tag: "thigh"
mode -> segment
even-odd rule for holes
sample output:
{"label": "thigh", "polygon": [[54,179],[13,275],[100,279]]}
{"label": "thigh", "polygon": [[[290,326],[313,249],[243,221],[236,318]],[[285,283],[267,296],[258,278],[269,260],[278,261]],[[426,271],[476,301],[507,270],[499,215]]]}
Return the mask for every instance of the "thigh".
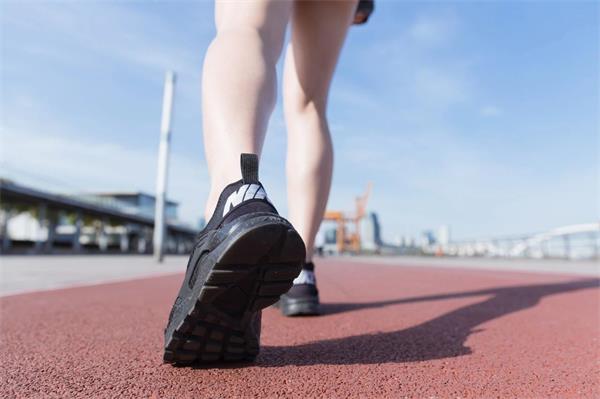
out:
{"label": "thigh", "polygon": [[283,37],[290,16],[292,5],[292,0],[216,0],[215,5],[215,19],[217,31],[220,32],[232,29],[251,29],[259,31],[260,34],[269,37]]}
{"label": "thigh", "polygon": [[[286,84],[298,85],[304,96],[313,99],[326,98],[330,83],[348,30],[352,22],[356,8],[357,1],[353,0],[346,1],[296,1],[293,5],[291,46],[286,59],[287,68]],[[290,79],[297,82],[289,82]]]}

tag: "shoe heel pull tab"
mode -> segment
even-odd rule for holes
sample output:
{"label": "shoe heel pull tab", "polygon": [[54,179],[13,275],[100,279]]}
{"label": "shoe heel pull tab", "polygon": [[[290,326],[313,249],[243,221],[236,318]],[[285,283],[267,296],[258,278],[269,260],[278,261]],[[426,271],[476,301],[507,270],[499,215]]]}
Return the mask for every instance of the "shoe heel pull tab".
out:
{"label": "shoe heel pull tab", "polygon": [[240,159],[242,178],[244,184],[252,184],[250,183],[259,184],[258,175],[258,157],[256,154],[242,153]]}

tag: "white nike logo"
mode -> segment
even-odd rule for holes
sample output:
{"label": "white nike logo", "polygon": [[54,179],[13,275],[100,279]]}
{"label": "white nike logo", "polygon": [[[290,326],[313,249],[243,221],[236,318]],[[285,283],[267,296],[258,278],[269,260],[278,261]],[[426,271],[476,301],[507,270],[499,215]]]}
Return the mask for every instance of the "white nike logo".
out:
{"label": "white nike logo", "polygon": [[264,188],[257,184],[246,184],[241,186],[237,191],[232,193],[227,199],[224,207],[223,216],[225,216],[231,209],[245,201],[252,199],[264,199],[269,201],[266,194]]}

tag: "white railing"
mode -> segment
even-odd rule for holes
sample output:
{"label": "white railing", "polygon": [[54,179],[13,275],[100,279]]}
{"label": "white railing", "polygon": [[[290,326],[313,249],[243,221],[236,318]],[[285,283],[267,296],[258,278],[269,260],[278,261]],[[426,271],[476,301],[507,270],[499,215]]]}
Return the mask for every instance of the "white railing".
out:
{"label": "white railing", "polygon": [[560,227],[541,233],[519,236],[469,240],[454,242],[444,245],[434,244],[423,247],[423,252],[430,254],[435,254],[455,256],[475,256],[517,258],[531,258],[596,259],[600,258],[600,222],[569,225]]}

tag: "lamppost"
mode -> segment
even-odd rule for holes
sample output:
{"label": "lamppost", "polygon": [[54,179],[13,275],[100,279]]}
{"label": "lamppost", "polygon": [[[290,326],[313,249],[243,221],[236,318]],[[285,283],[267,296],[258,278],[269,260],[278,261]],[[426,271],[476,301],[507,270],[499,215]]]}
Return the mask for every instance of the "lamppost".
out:
{"label": "lamppost", "polygon": [[153,244],[154,257],[158,262],[162,262],[164,256],[165,238],[165,214],[166,192],[168,177],[169,148],[170,144],[172,114],[175,79],[175,73],[171,71],[167,71],[165,80],[160,138],[158,157],[158,165],[156,187],[155,221],[154,225]]}

